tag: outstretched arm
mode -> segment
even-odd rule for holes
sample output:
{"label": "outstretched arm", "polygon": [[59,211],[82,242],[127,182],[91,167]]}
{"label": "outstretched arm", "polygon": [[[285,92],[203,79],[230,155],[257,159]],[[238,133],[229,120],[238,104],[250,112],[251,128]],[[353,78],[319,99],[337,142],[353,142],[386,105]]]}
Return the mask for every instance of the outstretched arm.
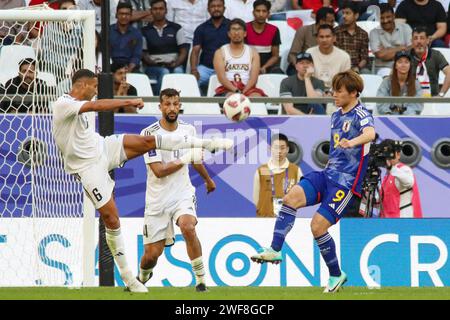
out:
{"label": "outstretched arm", "polygon": [[143,100],[139,98],[140,99],[102,99],[94,101],[90,101],[83,104],[78,113],[81,114],[87,112],[98,111],[96,112],[103,111],[112,111],[117,108],[122,107],[132,107],[141,109],[144,105]]}

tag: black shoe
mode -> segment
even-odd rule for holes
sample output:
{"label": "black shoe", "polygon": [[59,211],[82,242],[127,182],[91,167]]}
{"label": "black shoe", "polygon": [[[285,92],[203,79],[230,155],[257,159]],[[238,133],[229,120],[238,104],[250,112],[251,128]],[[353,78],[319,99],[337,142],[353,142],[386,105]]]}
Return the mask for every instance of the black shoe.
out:
{"label": "black shoe", "polygon": [[153,276],[153,272],[151,272],[148,279],[144,282],[141,281],[139,277],[140,276],[136,276],[136,279],[140,282],[145,285],[152,277]]}
{"label": "black shoe", "polygon": [[204,283],[201,283],[196,286],[196,291],[199,292],[207,292],[209,291]]}

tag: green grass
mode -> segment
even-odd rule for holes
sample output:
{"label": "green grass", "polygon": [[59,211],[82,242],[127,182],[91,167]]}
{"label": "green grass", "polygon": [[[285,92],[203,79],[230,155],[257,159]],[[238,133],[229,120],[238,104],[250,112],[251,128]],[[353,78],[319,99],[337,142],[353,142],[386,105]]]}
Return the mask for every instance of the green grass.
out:
{"label": "green grass", "polygon": [[386,287],[379,289],[370,289],[363,287],[345,287],[337,294],[322,294],[322,288],[314,287],[210,287],[208,293],[197,293],[193,287],[149,288],[149,293],[143,294],[124,292],[123,288],[85,288],[35,287],[31,288],[27,287],[19,288],[0,288],[0,300],[19,300],[23,299],[30,300],[308,300],[312,299],[329,300],[352,300],[385,299],[393,300],[398,299],[441,299],[450,300],[450,287],[437,288],[431,287],[416,288],[404,287]]}

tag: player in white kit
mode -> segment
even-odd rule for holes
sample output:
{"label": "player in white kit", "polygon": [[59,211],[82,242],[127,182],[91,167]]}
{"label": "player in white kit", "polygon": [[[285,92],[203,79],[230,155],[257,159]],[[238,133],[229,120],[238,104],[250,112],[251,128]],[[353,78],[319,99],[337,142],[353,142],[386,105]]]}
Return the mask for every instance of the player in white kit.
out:
{"label": "player in white kit", "polygon": [[61,96],[53,105],[53,135],[57,145],[63,156],[65,172],[75,176],[82,184],[87,194],[98,211],[105,224],[107,242],[122,277],[128,289],[133,292],[147,292],[147,288],[134,277],[128,265],[124,249],[124,243],[120,228],[119,214],[112,194],[114,187],[114,182],[110,177],[108,172],[129,160],[155,149],[172,150],[187,148],[205,148],[211,151],[231,148],[233,141],[225,139],[200,139],[193,137],[177,135],[166,136],[152,135],[145,136],[125,134],[103,137],[96,133],[94,127],[90,125],[86,113],[98,111],[110,111],[121,106],[140,108],[144,106],[142,99],[117,100],[111,99],[102,99],[95,101],[91,101],[97,94],[98,80],[94,73],[86,69],[81,69],[72,76],[72,88],[69,94]]}
{"label": "player in white kit", "polygon": [[[151,277],[159,257],[163,252],[165,246],[174,245],[174,222],[179,226],[186,243],[187,251],[196,280],[196,290],[200,292],[207,291],[204,278],[205,273],[202,258],[201,244],[196,234],[195,227],[197,223],[195,189],[190,181],[188,164],[192,164],[205,181],[208,193],[214,191],[216,186],[202,163],[203,155],[203,149],[176,150],[174,151],[152,150],[144,155],[144,159],[147,166],[147,184],[145,214],[143,234],[144,238],[144,254],[141,259],[139,279],[142,283],[146,283]],[[163,118],[141,131],[141,135],[145,136],[158,134],[162,136],[173,135],[186,135],[196,137],[195,127],[190,124],[177,120],[181,105],[178,91],[174,89],[165,89],[160,92],[160,108]]]}

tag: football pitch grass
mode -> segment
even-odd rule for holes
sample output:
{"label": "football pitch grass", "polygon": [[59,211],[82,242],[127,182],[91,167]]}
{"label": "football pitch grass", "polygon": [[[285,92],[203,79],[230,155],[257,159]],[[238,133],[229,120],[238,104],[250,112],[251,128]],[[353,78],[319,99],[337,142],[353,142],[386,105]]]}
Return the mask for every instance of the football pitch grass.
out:
{"label": "football pitch grass", "polygon": [[0,288],[0,300],[373,300],[437,300],[450,300],[450,287],[442,287],[438,288],[432,287],[413,288],[409,287],[383,287],[379,289],[371,289],[364,287],[347,287],[335,294],[322,294],[323,288],[315,287],[210,287],[209,292],[197,293],[193,287],[150,287],[148,293],[144,294],[125,292],[122,287],[106,288],[74,288],[52,287],[20,287]]}

